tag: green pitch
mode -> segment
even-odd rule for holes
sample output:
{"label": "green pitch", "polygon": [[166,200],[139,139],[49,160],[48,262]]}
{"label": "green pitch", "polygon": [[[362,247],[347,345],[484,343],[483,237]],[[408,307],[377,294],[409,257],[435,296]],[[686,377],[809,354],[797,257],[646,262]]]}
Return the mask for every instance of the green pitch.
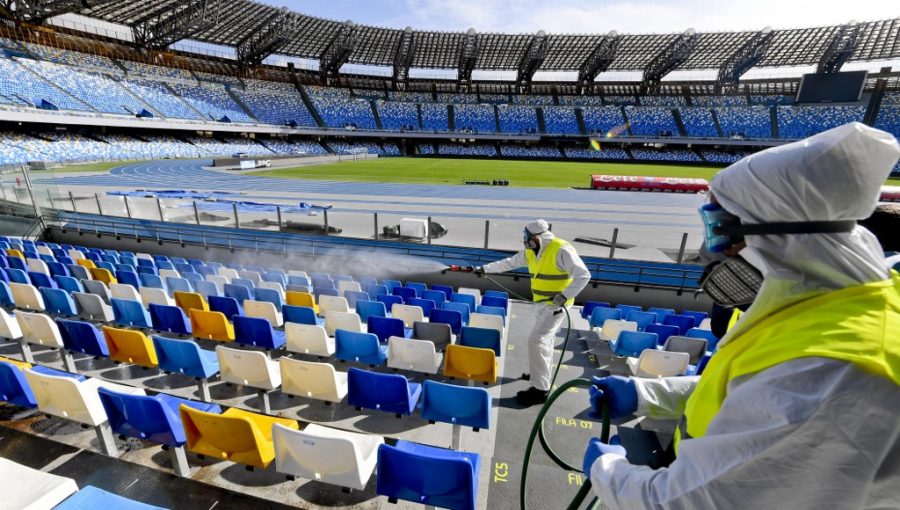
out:
{"label": "green pitch", "polygon": [[529,187],[589,187],[591,174],[600,174],[669,177],[684,177],[710,179],[721,168],[668,165],[583,162],[554,162],[464,159],[408,158],[380,158],[371,160],[349,161],[304,167],[254,172],[254,175],[287,178],[351,181],[416,183],[455,185],[468,180],[482,180],[505,179],[510,180],[510,186]]}

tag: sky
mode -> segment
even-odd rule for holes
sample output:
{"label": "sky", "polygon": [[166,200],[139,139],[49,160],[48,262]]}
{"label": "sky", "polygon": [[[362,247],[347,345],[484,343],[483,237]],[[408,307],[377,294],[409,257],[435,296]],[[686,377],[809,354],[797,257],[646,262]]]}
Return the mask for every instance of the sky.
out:
{"label": "sky", "polygon": [[624,33],[670,33],[692,28],[700,31],[759,30],[767,26],[775,28],[793,28],[846,23],[851,20],[868,21],[900,17],[900,1],[895,0],[575,0],[263,0],[268,4],[288,7],[301,13],[343,21],[349,19],[356,23],[401,29],[407,26],[422,30],[464,31],[471,27],[480,32],[533,33],[542,30],[551,33],[604,33],[614,30]]}

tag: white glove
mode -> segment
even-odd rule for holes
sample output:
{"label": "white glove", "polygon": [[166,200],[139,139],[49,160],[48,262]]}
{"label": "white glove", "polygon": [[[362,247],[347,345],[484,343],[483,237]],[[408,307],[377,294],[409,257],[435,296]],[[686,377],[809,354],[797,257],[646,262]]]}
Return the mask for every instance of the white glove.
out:
{"label": "white glove", "polygon": [[568,299],[565,295],[561,294],[557,294],[553,299],[553,304],[561,308],[564,307]]}

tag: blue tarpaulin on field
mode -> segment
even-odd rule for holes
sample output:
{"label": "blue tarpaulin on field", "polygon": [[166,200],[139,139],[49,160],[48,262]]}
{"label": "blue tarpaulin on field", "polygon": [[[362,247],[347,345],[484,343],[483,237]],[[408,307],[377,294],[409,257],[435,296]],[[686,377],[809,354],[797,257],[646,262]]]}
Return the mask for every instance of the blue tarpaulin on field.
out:
{"label": "blue tarpaulin on field", "polygon": [[173,199],[198,199],[203,200],[216,199],[223,197],[234,196],[236,193],[226,192],[204,192],[180,190],[137,190],[133,191],[111,191],[106,194],[113,196],[146,197],[151,197]]}

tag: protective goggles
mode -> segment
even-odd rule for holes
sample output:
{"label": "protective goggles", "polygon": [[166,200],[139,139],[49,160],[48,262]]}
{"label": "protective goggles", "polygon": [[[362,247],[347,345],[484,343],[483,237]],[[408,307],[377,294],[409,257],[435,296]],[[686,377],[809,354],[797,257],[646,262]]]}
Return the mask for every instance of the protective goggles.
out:
{"label": "protective goggles", "polygon": [[854,220],[837,221],[779,222],[743,225],[738,217],[730,213],[717,204],[707,203],[700,208],[699,212],[704,225],[706,246],[710,252],[720,252],[735,244],[743,241],[745,236],[754,235],[813,234],[818,233],[840,233],[852,231],[858,223]]}

